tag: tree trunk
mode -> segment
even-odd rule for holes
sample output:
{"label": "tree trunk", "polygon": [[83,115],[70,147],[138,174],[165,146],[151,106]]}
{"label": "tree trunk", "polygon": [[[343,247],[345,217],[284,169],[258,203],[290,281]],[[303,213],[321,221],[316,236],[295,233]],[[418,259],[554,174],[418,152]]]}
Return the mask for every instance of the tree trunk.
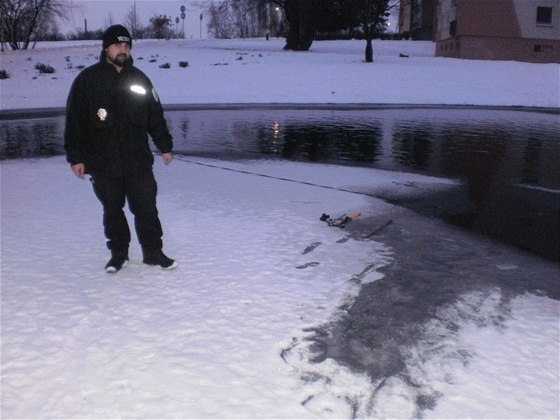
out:
{"label": "tree trunk", "polygon": [[373,53],[372,40],[370,36],[369,35],[366,39],[365,58],[366,63],[370,63],[373,62]]}
{"label": "tree trunk", "polygon": [[286,0],[284,6],[284,10],[289,26],[288,32],[286,40],[285,50],[306,51],[311,47],[316,31],[316,18],[317,14],[318,0]]}
{"label": "tree trunk", "polygon": [[10,31],[10,39],[8,42],[12,50],[17,50],[19,49],[19,45],[17,39],[17,26],[19,22],[17,20],[13,22],[11,22]]}
{"label": "tree trunk", "polygon": [[25,35],[25,37],[22,49],[27,50],[30,43],[31,37],[31,36],[35,30],[37,25],[37,14],[34,13],[30,24],[28,30]]}

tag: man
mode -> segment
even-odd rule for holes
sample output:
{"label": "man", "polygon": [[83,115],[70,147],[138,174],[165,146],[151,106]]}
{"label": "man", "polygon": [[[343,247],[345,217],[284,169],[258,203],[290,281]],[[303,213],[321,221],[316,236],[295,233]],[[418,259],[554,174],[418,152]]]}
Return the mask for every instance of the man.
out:
{"label": "man", "polygon": [[162,229],[156,205],[157,186],[152,169],[154,159],[149,147],[148,133],[160,152],[165,165],[173,160],[172,150],[173,144],[158,96],[149,78],[134,66],[131,55],[132,39],[127,29],[121,25],[115,25],[108,28],[103,34],[103,48],[99,62],[83,70],[76,78],[69,93],[66,112],[65,143],[66,156],[74,175],[83,179],[86,173],[90,175],[94,191],[103,207],[103,222],[107,245],[111,252],[111,258],[104,269],[108,272],[117,272],[128,264],[128,250],[131,237],[129,227],[123,210],[126,200],[134,217],[136,233],[142,249],[144,264],[156,266],[168,270],[177,267],[177,263],[162,252]]}

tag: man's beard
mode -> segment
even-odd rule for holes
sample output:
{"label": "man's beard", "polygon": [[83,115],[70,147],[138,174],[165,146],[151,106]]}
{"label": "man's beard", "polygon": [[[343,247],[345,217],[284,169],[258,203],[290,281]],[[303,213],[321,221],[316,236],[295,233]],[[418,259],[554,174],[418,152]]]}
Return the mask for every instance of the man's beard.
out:
{"label": "man's beard", "polygon": [[122,67],[123,67],[128,60],[128,56],[125,54],[119,54],[113,59],[109,58],[111,62],[112,63],[117,66]]}

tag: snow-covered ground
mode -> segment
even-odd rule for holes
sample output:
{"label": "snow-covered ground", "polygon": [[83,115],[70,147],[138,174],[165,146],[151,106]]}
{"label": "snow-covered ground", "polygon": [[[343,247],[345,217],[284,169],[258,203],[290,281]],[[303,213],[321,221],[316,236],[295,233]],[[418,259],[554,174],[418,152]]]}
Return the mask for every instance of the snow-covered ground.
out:
{"label": "snow-covered ground", "polygon": [[[513,294],[505,287],[469,288],[449,302],[443,298],[456,283],[430,292],[443,297],[430,318],[419,323],[415,339],[397,349],[406,356],[397,373],[378,378],[337,362],[338,357],[317,358],[317,334],[344,317],[361,290],[383,282],[391,267],[406,267],[412,256],[388,245],[389,229],[410,240],[416,227],[426,232],[426,243],[434,237],[433,249],[461,250],[464,256],[451,263],[431,254],[415,273],[408,273],[417,292],[430,286],[416,283],[433,275],[485,282],[484,276],[519,279],[533,285],[542,276],[560,275],[559,265],[529,256],[395,207],[366,194],[379,189],[403,189],[420,184],[443,190],[457,181],[370,169],[296,163],[251,161],[231,162],[180,156],[168,167],[156,159],[155,171],[159,186],[158,202],[165,233],[165,251],[181,265],[170,273],[142,266],[139,246],[133,240],[130,266],[113,276],[102,271],[108,257],[101,225],[101,208],[88,183],[72,176],[63,157],[9,161],[1,162],[1,418],[463,418],[559,418],[559,317],[558,290],[518,290]],[[389,103],[501,105],[559,107],[558,65],[436,59],[431,42],[375,42],[376,63],[362,63],[362,42],[317,42],[310,53],[283,52],[281,40],[189,41],[140,41],[132,47],[139,66],[149,73],[165,104],[216,103]],[[0,81],[2,110],[63,106],[76,70],[64,67],[93,61],[100,47],[51,44],[29,51],[3,53],[1,68],[10,72],[10,79]],[[362,211],[362,217],[344,230],[327,226],[318,219],[325,210],[333,215]],[[369,364],[382,364],[392,356],[356,343],[348,342]],[[402,294],[385,310],[388,322],[396,319],[407,295]],[[379,324],[385,342],[395,342],[408,325],[396,325],[394,335]],[[37,75],[32,66],[39,61],[56,67],[55,75]],[[366,239],[366,234],[388,219],[393,224]],[[478,252],[487,255],[467,265],[460,263]],[[377,337],[374,330],[355,330],[356,335]],[[173,66],[168,70],[157,67],[166,61]],[[179,68],[178,61],[189,61],[189,67]]]}
{"label": "snow-covered ground", "polygon": [[[435,44],[427,41],[374,41],[374,63],[364,63],[365,41],[330,41],[314,42],[310,52],[291,52],[282,50],[285,41],[278,39],[247,39],[249,40],[153,41],[142,40],[134,43],[132,52],[136,65],[148,74],[156,86],[164,104],[265,103],[327,103],[438,104],[546,107],[560,107],[560,81],[558,64],[536,64],[519,62],[462,60],[434,57]],[[68,91],[80,65],[89,65],[97,61],[100,50],[98,41],[68,47],[69,43],[45,43],[34,50],[3,53],[0,67],[10,74],[10,80],[1,81],[1,109],[56,107],[64,107]],[[39,75],[34,68],[37,63],[49,64],[56,70],[54,74]],[[180,67],[178,62],[188,62],[188,67]],[[169,70],[158,67],[170,63]]]}

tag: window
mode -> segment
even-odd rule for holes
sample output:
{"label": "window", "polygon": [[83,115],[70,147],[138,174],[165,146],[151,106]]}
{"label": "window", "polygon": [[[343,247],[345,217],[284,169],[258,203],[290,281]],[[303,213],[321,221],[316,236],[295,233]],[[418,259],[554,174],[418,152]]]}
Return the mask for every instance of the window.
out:
{"label": "window", "polygon": [[552,7],[537,7],[537,14],[536,18],[537,22],[536,21],[537,25],[552,25]]}
{"label": "window", "polygon": [[450,36],[455,36],[457,33],[457,22],[458,21],[454,20],[450,22],[449,31]]}
{"label": "window", "polygon": [[538,44],[534,44],[534,48],[533,51],[539,53],[553,53],[553,45],[549,45],[543,44],[545,45]]}

